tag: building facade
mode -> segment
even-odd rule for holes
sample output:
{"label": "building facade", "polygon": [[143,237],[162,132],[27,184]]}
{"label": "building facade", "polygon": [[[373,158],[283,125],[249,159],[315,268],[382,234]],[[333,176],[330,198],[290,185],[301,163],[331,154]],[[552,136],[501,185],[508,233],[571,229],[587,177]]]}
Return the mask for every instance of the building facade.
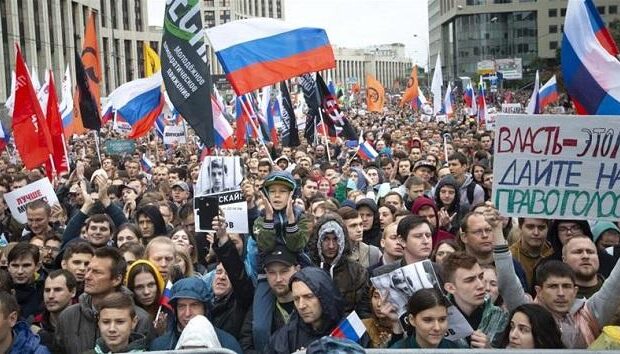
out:
{"label": "building facade", "polygon": [[[453,80],[461,76],[470,76],[477,72],[477,63],[487,60],[521,58],[524,71],[528,70],[530,63],[537,58],[554,58],[561,44],[566,10],[567,0],[548,0],[544,1],[526,0],[429,0],[429,46],[431,63],[435,63],[436,57],[440,53],[445,79]],[[616,0],[593,0],[606,23],[620,18],[620,2]]]}
{"label": "building facade", "polygon": [[106,95],[122,83],[141,77],[143,73],[143,45],[148,44],[158,51],[161,38],[161,31],[148,28],[147,0],[0,0],[0,37],[2,41],[0,48],[0,102],[4,102],[10,93],[11,73],[15,65],[15,50],[14,43],[19,43],[27,65],[38,72],[39,80],[43,82],[47,68],[52,68],[58,90],[67,64],[74,79],[75,67],[75,51],[81,52],[84,29],[91,10],[96,14],[96,22],[103,76],[101,87],[101,95]]}
{"label": "building facade", "polygon": [[409,76],[412,68],[412,64],[411,59],[405,56],[405,45],[397,43],[369,47],[360,49],[353,49],[333,46],[336,63],[336,68],[324,71],[323,74],[326,81],[330,76],[335,84],[344,87],[349,88],[354,84],[359,84],[364,88],[366,81],[366,75],[371,74],[380,81],[387,90],[398,89],[399,85],[395,83]]}

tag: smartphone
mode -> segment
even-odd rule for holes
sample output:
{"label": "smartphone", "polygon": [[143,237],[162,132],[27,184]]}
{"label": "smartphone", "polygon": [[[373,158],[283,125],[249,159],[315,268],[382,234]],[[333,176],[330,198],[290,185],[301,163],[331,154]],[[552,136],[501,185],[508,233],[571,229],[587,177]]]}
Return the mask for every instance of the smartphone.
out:
{"label": "smartphone", "polygon": [[200,231],[213,231],[212,223],[214,218],[218,216],[219,210],[219,201],[218,196],[200,196],[194,198],[194,207],[196,210],[198,217],[198,223]]}

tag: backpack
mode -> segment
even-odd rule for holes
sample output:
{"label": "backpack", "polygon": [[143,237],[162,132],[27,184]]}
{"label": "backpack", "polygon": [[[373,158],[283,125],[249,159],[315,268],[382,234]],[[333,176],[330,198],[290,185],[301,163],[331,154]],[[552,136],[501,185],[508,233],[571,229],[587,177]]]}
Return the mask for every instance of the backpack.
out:
{"label": "backpack", "polygon": [[477,185],[477,183],[473,181],[466,187],[466,191],[467,199],[471,207],[474,200],[475,189]]}

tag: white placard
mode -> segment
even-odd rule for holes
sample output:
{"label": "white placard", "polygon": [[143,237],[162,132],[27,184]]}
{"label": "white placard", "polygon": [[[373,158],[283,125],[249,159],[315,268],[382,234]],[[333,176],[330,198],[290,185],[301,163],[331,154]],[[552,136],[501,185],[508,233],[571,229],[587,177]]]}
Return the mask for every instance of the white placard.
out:
{"label": "white placard", "polygon": [[[247,202],[241,190],[236,190],[234,191],[212,194],[207,197],[217,197],[219,208],[223,211],[227,225],[227,231],[233,233],[249,233],[248,214]],[[211,210],[208,211],[204,214],[212,214],[205,218],[199,211],[200,210],[194,207],[195,219],[195,231],[200,232],[206,232],[213,231],[210,225],[213,219],[211,215],[217,215],[217,211]],[[199,196],[198,198],[204,198],[208,196]],[[205,225],[207,227],[201,227],[201,225]]]}
{"label": "white placard", "polygon": [[493,194],[492,199],[499,210],[505,216],[561,219],[620,220],[620,116],[514,115],[499,115],[496,123],[495,148],[493,172]]}
{"label": "white placard", "polygon": [[[418,290],[429,288],[435,288],[439,293],[444,294],[441,284],[434,271],[432,261],[426,260],[404,266],[386,274],[384,274],[371,278],[372,285],[379,290],[382,296],[395,307],[399,317],[404,316],[407,311],[406,307],[410,297]],[[472,334],[473,330],[461,312],[452,305],[448,309],[448,322],[449,326],[446,335],[446,339],[452,340],[456,340],[464,338]]]}
{"label": "white placard", "polygon": [[182,144],[186,143],[186,136],[184,127],[182,125],[178,126],[173,126],[167,125],[164,127],[163,138],[163,142],[165,145],[169,145]]}
{"label": "white placard", "polygon": [[523,108],[521,104],[519,103],[502,103],[501,106],[502,113],[513,114],[518,114],[523,113]]}
{"label": "white placard", "polygon": [[13,216],[20,224],[27,224],[26,205],[36,200],[43,199],[51,206],[60,203],[54,191],[53,187],[47,178],[44,178],[5,194],[4,195],[5,200]]}

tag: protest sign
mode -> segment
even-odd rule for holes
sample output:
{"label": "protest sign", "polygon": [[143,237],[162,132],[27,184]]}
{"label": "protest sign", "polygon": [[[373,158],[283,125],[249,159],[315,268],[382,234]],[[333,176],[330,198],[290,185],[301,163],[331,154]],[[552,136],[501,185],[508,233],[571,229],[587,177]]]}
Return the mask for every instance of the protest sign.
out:
{"label": "protest sign", "polygon": [[51,206],[59,203],[58,199],[50,182],[47,178],[43,178],[11,192],[4,194],[5,201],[10,210],[12,215],[20,224],[27,224],[26,205],[36,200],[43,199],[47,204]]}
{"label": "protest sign", "polygon": [[165,126],[163,134],[163,141],[164,145],[169,145],[182,144],[186,143],[186,138],[184,126],[180,125],[178,126]]}
{"label": "protest sign", "polygon": [[595,220],[605,220],[616,221],[620,219],[620,160],[618,156],[620,148],[620,116],[514,115],[499,115],[496,124],[496,131],[493,173],[493,193],[492,200],[504,216],[562,219]]}
{"label": "protest sign", "polygon": [[123,139],[112,139],[106,141],[105,146],[105,150],[108,154],[113,155],[131,154],[135,151],[136,145],[135,140]]}
{"label": "protest sign", "polygon": [[[431,261],[425,260],[426,261],[417,262],[397,269],[389,273],[370,278],[373,286],[378,289],[384,299],[394,305],[398,314],[401,318],[406,314],[407,310],[406,306],[409,299],[416,291],[427,288],[434,288],[440,293],[444,294],[439,280],[436,275]],[[455,306],[451,305],[448,309],[448,322],[449,326],[445,337],[450,340],[456,340],[467,337],[474,331],[462,314]]]}
{"label": "protest sign", "polygon": [[523,113],[523,109],[521,104],[519,103],[503,103],[501,106],[501,113],[518,114]]}
{"label": "protest sign", "polygon": [[195,232],[204,232],[213,231],[211,225],[213,218],[217,215],[218,207],[223,211],[227,226],[227,231],[233,233],[249,233],[247,202],[241,190],[234,190],[234,191],[205,195],[194,198],[194,210],[196,223],[195,224]]}
{"label": "protest sign", "polygon": [[241,166],[241,160],[239,156],[206,156],[203,161],[197,182],[194,191],[195,196],[210,194],[239,189],[243,176],[243,170]]}

